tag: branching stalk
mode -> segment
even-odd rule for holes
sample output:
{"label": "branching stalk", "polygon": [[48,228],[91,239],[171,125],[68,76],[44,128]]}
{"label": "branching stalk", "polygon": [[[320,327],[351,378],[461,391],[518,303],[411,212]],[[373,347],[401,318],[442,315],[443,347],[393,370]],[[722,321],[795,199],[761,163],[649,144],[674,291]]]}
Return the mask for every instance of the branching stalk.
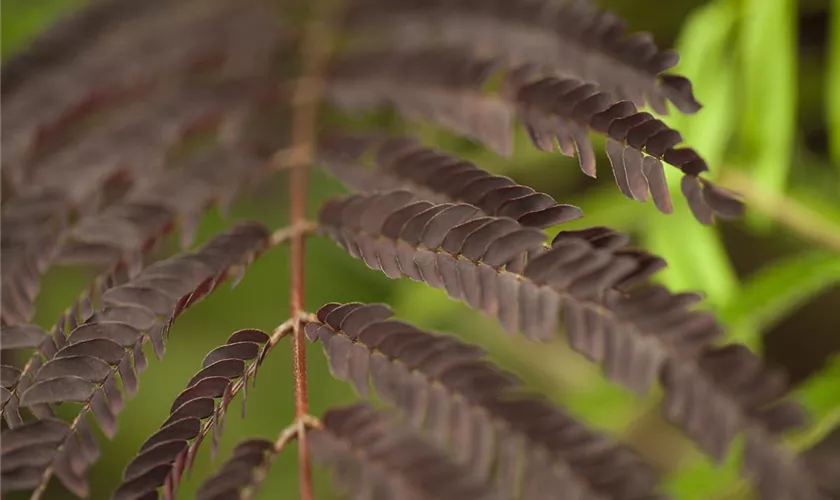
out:
{"label": "branching stalk", "polygon": [[[301,313],[301,315],[288,320],[276,327],[265,346],[262,356],[264,356],[285,337],[294,331],[296,325],[302,321],[309,321],[313,315],[306,313]],[[185,451],[188,463],[197,452],[200,445],[213,428],[218,424],[217,420],[219,413],[213,413],[204,423],[199,434]],[[260,363],[259,361],[253,363],[248,367],[243,376],[231,385],[229,400],[233,399],[255,375]]]}
{"label": "branching stalk", "polygon": [[[290,202],[291,224],[297,227],[305,222],[308,193],[308,171],[311,160],[319,100],[324,88],[324,75],[332,41],[328,18],[316,9],[306,33],[302,48],[303,76],[297,83],[293,96],[293,104],[291,154],[288,160],[292,163],[290,189]],[[294,325],[293,344],[293,353],[295,420],[299,422],[309,413],[308,405],[304,332],[298,320]],[[291,317],[298,318],[304,309],[305,285],[305,234],[295,233],[291,243]],[[299,426],[299,472],[301,500],[313,499],[311,465],[304,427]],[[321,7],[329,6],[326,1]]]}
{"label": "branching stalk", "polygon": [[321,422],[314,416],[308,414],[301,418],[297,419],[280,432],[274,442],[274,445],[267,462],[255,470],[255,476],[251,485],[241,493],[240,500],[251,500],[256,494],[259,486],[265,479],[272,464],[287,445],[298,438],[306,428],[322,428]]}
{"label": "branching stalk", "polygon": [[721,179],[721,183],[743,195],[748,206],[805,237],[832,250],[840,251],[840,230],[830,221],[826,219],[820,214],[804,206],[792,198],[784,196],[778,196],[760,189],[746,176],[729,168]]}

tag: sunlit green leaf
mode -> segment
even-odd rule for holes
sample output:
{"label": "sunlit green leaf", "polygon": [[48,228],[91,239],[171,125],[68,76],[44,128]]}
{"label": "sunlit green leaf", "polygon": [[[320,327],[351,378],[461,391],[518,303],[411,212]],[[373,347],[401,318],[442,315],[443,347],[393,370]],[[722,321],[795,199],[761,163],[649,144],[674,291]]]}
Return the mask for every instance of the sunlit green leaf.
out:
{"label": "sunlit green leaf", "polygon": [[680,473],[665,480],[665,490],[673,498],[684,500],[705,500],[711,498],[718,498],[712,494],[739,484],[739,466],[743,453],[743,438],[739,437],[734,440],[726,459],[724,463],[720,465],[715,464],[706,457],[695,451],[686,458],[692,462],[680,470]]}
{"label": "sunlit green leaf", "polygon": [[703,108],[695,115],[672,114],[662,118],[669,126],[678,129],[688,144],[706,158],[712,169],[719,165],[734,129],[734,123],[737,116],[734,109],[736,102],[733,94],[735,67],[730,64],[731,43],[734,33],[737,11],[731,2],[718,0],[696,10],[688,17],[678,39],[676,49],[680,54],[680,64],[673,70],[691,79],[695,93]]}
{"label": "sunlit green leaf", "polygon": [[739,284],[728,256],[716,228],[712,227],[700,226],[689,213],[684,203],[675,203],[675,207],[681,208],[682,212],[670,216],[664,221],[658,221],[650,226],[645,235],[645,248],[653,253],[664,257],[668,263],[668,267],[656,275],[656,279],[665,284],[674,291],[699,290],[706,295],[706,302],[713,307],[720,307],[738,292]]}
{"label": "sunlit green leaf", "polygon": [[[705,157],[713,171],[722,163],[726,149],[733,132],[735,119],[734,74],[736,66],[727,56],[731,51],[730,42],[737,12],[730,2],[718,1],[697,10],[691,15],[680,36],[677,49],[681,53],[683,62],[676,69],[693,80],[697,97],[704,106],[696,115],[688,117],[676,115],[665,118],[670,125],[680,130],[686,142]],[[716,229],[701,226],[692,217],[685,202],[678,196],[680,174],[669,168],[669,183],[675,195],[675,214],[657,219],[646,226],[645,247],[668,260],[668,268],[658,275],[658,279],[675,290],[700,290],[706,294],[711,305],[722,305],[737,291],[738,281]]]}
{"label": "sunlit green leaf", "polygon": [[801,186],[795,186],[790,189],[789,197],[802,206],[817,214],[835,229],[836,234],[840,234],[840,204],[837,203],[837,198],[831,199],[827,198],[815,189],[811,187]]}
{"label": "sunlit green leaf", "polygon": [[840,425],[840,356],[835,356],[824,369],[814,375],[795,392],[794,397],[807,409],[813,424],[805,431],[795,436],[791,439],[795,447],[800,450],[808,448],[819,441]]}
{"label": "sunlit green leaf", "polygon": [[[778,194],[785,191],[796,131],[797,79],[797,0],[744,0],[740,34],[740,49],[743,90],[743,112],[741,116],[741,139],[740,144],[742,159],[749,167],[752,180],[764,190]],[[749,222],[767,228],[769,219],[753,212],[749,217]]]}

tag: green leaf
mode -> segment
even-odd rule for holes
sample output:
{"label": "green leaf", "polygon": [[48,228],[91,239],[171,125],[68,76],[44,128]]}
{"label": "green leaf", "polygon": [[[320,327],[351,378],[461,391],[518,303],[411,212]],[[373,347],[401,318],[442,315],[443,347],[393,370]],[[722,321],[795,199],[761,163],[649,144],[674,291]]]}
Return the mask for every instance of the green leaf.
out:
{"label": "green leaf", "polygon": [[829,40],[826,82],[826,89],[827,115],[830,153],[835,166],[840,170],[840,0],[834,0],[829,10],[831,17],[829,23]]}
{"label": "green leaf", "polygon": [[52,24],[60,15],[70,12],[82,4],[82,0],[40,0],[36,2],[29,0],[4,0],[2,4],[2,19],[0,23],[0,42],[2,58],[5,60],[8,56],[24,47],[32,38]]}
{"label": "green leaf", "polygon": [[681,211],[650,225],[645,234],[645,248],[667,260],[668,267],[656,275],[656,279],[674,291],[698,290],[706,295],[706,303],[715,308],[721,307],[737,294],[740,284],[716,228],[699,225],[689,212],[686,204],[683,202],[674,204]]}
{"label": "green leaf", "polygon": [[[739,293],[720,310],[719,315],[722,321],[737,330],[744,325],[751,325],[750,333],[757,334],[761,330],[767,330],[827,288],[840,282],[840,255],[822,249],[804,252],[781,259],[767,266],[746,281]],[[731,340],[749,344],[756,340],[748,337],[738,337]]]}
{"label": "green leaf", "polygon": [[[740,54],[741,58],[743,110],[741,117],[741,161],[751,166],[750,174],[753,181],[765,191],[775,194],[784,193],[792,158],[796,129],[797,83],[797,0],[744,0],[740,34]],[[767,229],[771,220],[757,213],[749,213],[748,220],[754,228]]]}
{"label": "green leaf", "polygon": [[800,185],[791,187],[788,197],[801,206],[810,211],[812,216],[816,214],[821,220],[820,225],[824,227],[826,230],[831,229],[832,233],[840,236],[840,206],[835,199],[830,199],[826,197],[824,193],[813,187]]}
{"label": "green leaf", "polygon": [[681,469],[679,473],[665,480],[664,488],[671,498],[683,500],[705,500],[711,498],[719,498],[713,495],[740,482],[739,465],[743,456],[743,437],[738,435],[733,442],[725,461],[719,465],[715,464],[707,457],[696,451],[686,458],[692,461],[689,465]]}
{"label": "green leaf", "polygon": [[695,115],[672,114],[661,118],[670,126],[680,131],[688,144],[706,158],[712,168],[718,165],[723,158],[726,146],[734,130],[734,123],[737,116],[734,109],[736,103],[734,95],[735,69],[729,58],[737,11],[730,1],[718,0],[695,10],[690,14],[678,38],[676,49],[680,55],[680,63],[673,71],[687,77],[692,80],[695,94],[704,107]]}
{"label": "green leaf", "polygon": [[804,406],[812,418],[813,424],[807,429],[791,438],[792,445],[798,450],[804,450],[820,441],[840,425],[840,356],[835,356],[824,369],[809,378],[794,394],[794,398]]}
{"label": "green leaf", "polygon": [[[704,106],[696,115],[690,117],[677,115],[662,118],[671,126],[680,130],[687,143],[702,155],[713,170],[722,163],[730,139],[733,133],[736,116],[734,88],[735,80],[735,67],[728,57],[737,11],[729,1],[716,1],[692,12],[681,34],[677,46],[682,61],[675,71],[683,74],[693,81],[697,96]],[[675,200],[675,214],[658,218],[648,225],[645,235],[645,247],[668,260],[668,268],[657,275],[659,280],[676,291],[699,290],[706,294],[709,304],[720,306],[738,291],[739,283],[716,229],[702,226],[693,219],[684,200],[678,195],[680,176],[676,169],[669,169],[668,178]]]}

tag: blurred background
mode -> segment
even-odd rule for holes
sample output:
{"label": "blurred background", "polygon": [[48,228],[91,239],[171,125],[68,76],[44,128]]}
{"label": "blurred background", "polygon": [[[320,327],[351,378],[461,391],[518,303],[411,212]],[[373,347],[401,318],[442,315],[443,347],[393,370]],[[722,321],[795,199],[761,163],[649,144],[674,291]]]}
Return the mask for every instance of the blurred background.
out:
{"label": "blurred background", "polygon": [[[804,402],[814,422],[806,432],[789,437],[790,445],[802,450],[828,437],[840,418],[840,266],[840,0],[603,0],[596,2],[625,18],[633,30],[651,31],[660,47],[676,47],[682,59],[675,71],[690,78],[703,109],[694,116],[670,116],[667,120],[709,163],[714,181],[742,193],[749,208],[747,218],[706,228],[697,224],[678,195],[674,215],[664,217],[652,206],[623,198],[613,183],[601,140],[594,138],[601,174],[596,182],[580,174],[575,160],[534,150],[520,132],[514,157],[508,160],[432,127],[411,125],[408,129],[438,146],[582,208],[586,218],[563,228],[605,225],[632,234],[637,245],[666,258],[670,266],[655,278],[675,290],[700,290],[728,328],[728,341],[743,343],[789,371],[793,385],[790,397]],[[725,466],[715,468],[658,416],[655,393],[644,401],[605,381],[596,368],[560,342],[541,347],[504,334],[489,319],[447,299],[444,293],[407,280],[394,281],[365,267],[325,239],[312,238],[308,241],[306,306],[312,312],[329,301],[387,301],[401,318],[427,329],[450,332],[487,348],[494,359],[590,425],[619,435],[668,472],[666,489],[676,499],[745,498],[737,477],[738,445]],[[278,247],[258,260],[235,290],[224,287],[177,319],[163,363],[150,359],[150,368],[141,376],[141,390],[119,417],[120,432],[112,442],[99,435],[105,458],[91,469],[92,499],[109,498],[138,447],[166,419],[172,401],[199,368],[204,355],[238,329],[254,327],[269,330],[289,317],[288,249]],[[255,390],[249,392],[246,421],[241,419],[236,401],[231,408],[216,465],[242,437],[277,435],[293,418],[290,344],[285,342],[272,351],[259,373]],[[82,0],[2,0],[2,57],[26,47],[29,40],[61,15],[85,4]],[[227,217],[212,209],[201,223],[197,245],[236,219],[255,218],[277,229],[288,221],[286,178],[282,174],[236,205]],[[58,268],[49,272],[37,302],[36,322],[48,328],[93,275],[86,269]],[[326,408],[358,399],[350,387],[330,377],[320,345],[308,346],[310,409],[317,416]],[[295,498],[298,492],[295,446],[277,460],[260,498]],[[312,218],[325,198],[344,192],[342,186],[325,174],[315,171],[309,208]],[[189,498],[214,465],[205,445],[191,474],[179,491],[182,498]],[[333,498],[326,471],[317,469],[317,498]],[[45,498],[70,498],[54,484]],[[163,246],[161,256],[178,250],[174,239]]]}

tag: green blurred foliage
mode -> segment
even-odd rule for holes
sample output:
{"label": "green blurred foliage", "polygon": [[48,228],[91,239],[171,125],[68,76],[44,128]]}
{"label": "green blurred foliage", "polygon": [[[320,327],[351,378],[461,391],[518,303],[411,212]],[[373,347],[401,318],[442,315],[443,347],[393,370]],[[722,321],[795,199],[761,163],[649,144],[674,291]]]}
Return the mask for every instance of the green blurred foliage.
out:
{"label": "green blurred foliage", "polygon": [[[740,54],[739,63],[742,82],[740,96],[743,114],[740,118],[741,127],[738,147],[749,168],[752,180],[763,189],[776,194],[784,192],[792,157],[796,128],[795,116],[797,103],[796,96],[797,69],[796,18],[797,0],[746,0],[741,4],[739,43]],[[756,212],[751,212],[753,223],[764,229],[770,227],[770,221]]]}
{"label": "green blurred foliage", "polygon": [[0,52],[3,58],[25,47],[29,40],[52,23],[55,18],[84,4],[84,0],[41,0],[34,2],[27,0],[4,0],[2,4],[2,27],[0,34]]}
{"label": "green blurred foliage", "polygon": [[840,171],[840,89],[840,53],[840,0],[834,0],[830,9],[831,18],[829,31],[830,41],[828,54],[826,59],[827,69],[825,98],[827,102],[827,118],[829,125],[831,156],[836,168]]}
{"label": "green blurred foliage", "polygon": [[[568,227],[606,225],[631,233],[641,246],[666,258],[670,266],[656,278],[676,290],[700,290],[729,328],[728,340],[762,351],[768,333],[820,294],[836,293],[840,278],[840,116],[840,0],[831,1],[831,20],[823,64],[811,65],[801,57],[797,13],[821,7],[806,0],[694,0],[619,2],[602,2],[629,20],[633,28],[653,31],[662,46],[674,42],[682,58],[676,71],[690,77],[703,109],[694,116],[673,115],[666,118],[707,160],[721,185],[744,188],[751,215],[747,221],[724,222],[713,228],[699,227],[678,195],[673,216],[660,215],[653,207],[621,198],[600,156],[601,178],[594,182],[579,174],[574,161],[534,150],[519,131],[514,158],[508,160],[430,126],[402,123],[387,112],[365,120],[412,132],[448,150],[582,207],[587,217]],[[670,472],[665,488],[678,499],[737,498],[743,493],[736,473],[740,450],[736,444],[724,465],[714,466],[681,437],[667,437],[652,445],[640,435],[637,424],[655,417],[655,392],[644,402],[604,380],[596,368],[559,341],[543,346],[504,335],[492,321],[448,299],[444,293],[407,280],[391,281],[352,259],[327,240],[312,238],[308,242],[306,303],[310,311],[329,301],[382,301],[393,305],[400,318],[434,330],[447,331],[487,348],[497,362],[521,375],[532,386],[595,427],[616,432]],[[185,313],[174,326],[164,362],[153,362],[141,378],[142,389],[120,416],[120,432],[112,442],[99,435],[105,458],[91,472],[93,499],[109,498],[130,458],[165,419],[172,401],[199,367],[203,356],[237,329],[255,327],[269,330],[289,317],[288,249],[276,248],[260,259],[235,290],[223,288]],[[247,420],[231,410],[219,449],[223,458],[241,437],[277,435],[293,417],[290,343],[285,342],[272,351],[248,395]],[[840,419],[840,358],[836,358],[792,394],[810,410],[816,423],[806,432],[791,439],[801,449],[832,431]],[[22,47],[57,16],[81,4],[83,0],[3,0],[2,51],[4,58]],[[214,210],[203,220],[196,245],[237,219],[254,218],[278,228],[288,221],[286,177],[282,175],[224,217]],[[51,270],[39,297],[36,321],[47,328],[92,276],[86,269]],[[319,345],[308,347],[310,410],[317,416],[327,407],[356,400],[351,388],[331,378]],[[260,498],[297,497],[297,459],[294,445],[275,464]],[[217,465],[204,445],[193,472],[179,490],[182,498],[191,498],[201,480]],[[327,197],[343,192],[335,181],[315,172],[309,205],[311,215]],[[803,136],[813,128],[828,137],[825,151],[810,146]],[[333,498],[325,471],[317,470],[318,498]],[[166,241],[160,256],[177,251],[175,241]],[[820,340],[815,331],[800,336],[802,343]],[[66,498],[54,484],[46,498]],[[825,92],[805,92],[801,87],[819,86],[821,81]],[[672,436],[667,426],[658,422],[653,430]],[[777,213],[796,209],[792,222]],[[679,187],[676,176],[669,179],[676,191]]]}
{"label": "green blurred foliage", "polygon": [[756,336],[762,331],[766,331],[801,305],[810,301],[816,295],[840,281],[840,261],[836,253],[820,250],[800,252],[772,262],[764,267],[761,272],[746,279],[739,293],[738,299],[729,301],[719,312],[720,319],[735,330],[731,340],[749,345],[755,345],[761,342]]}

